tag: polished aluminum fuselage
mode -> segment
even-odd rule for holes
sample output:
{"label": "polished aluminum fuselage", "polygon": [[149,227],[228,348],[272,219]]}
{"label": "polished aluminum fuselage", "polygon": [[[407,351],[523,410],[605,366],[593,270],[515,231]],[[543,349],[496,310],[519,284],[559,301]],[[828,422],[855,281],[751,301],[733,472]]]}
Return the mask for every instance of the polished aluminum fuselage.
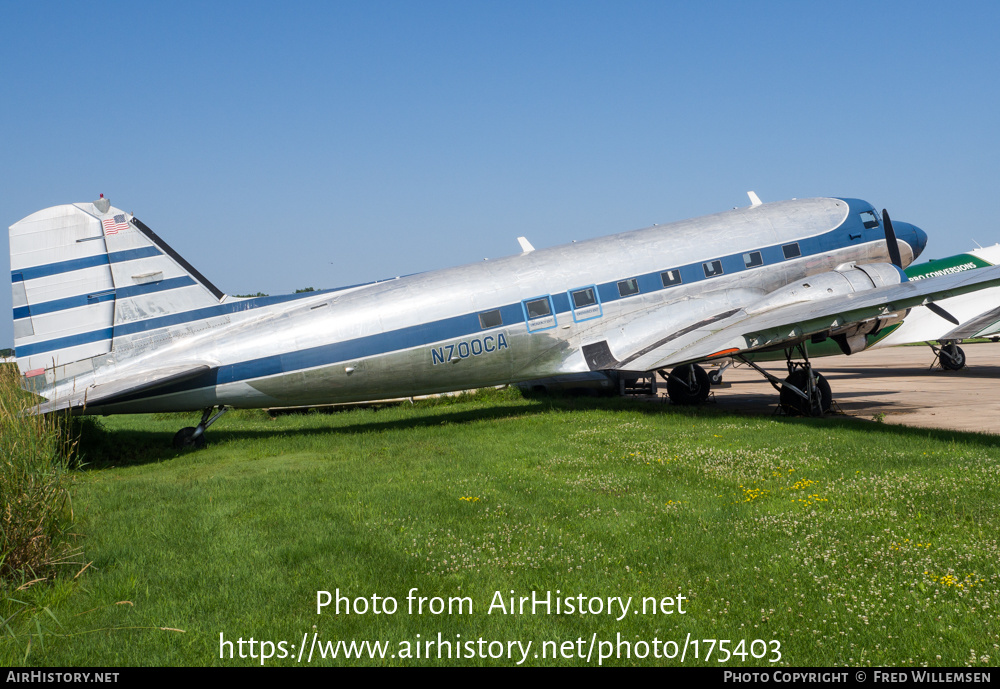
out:
{"label": "polished aluminum fuselage", "polygon": [[[208,373],[145,397],[89,409],[87,413],[120,413],[201,409],[215,405],[254,407],[313,405],[401,397],[480,387],[590,370],[581,351],[583,346],[604,340],[613,354],[628,352],[643,336],[678,331],[726,309],[749,308],[789,282],[847,264],[886,261],[887,251],[881,228],[864,227],[857,214],[872,207],[857,200],[821,198],[765,204],[719,214],[346,289],[318,292],[277,303],[249,300],[246,309],[200,320],[204,328],[192,328],[190,323],[141,334],[116,345],[93,383],[153,366],[162,369],[198,361],[212,367]],[[569,290],[591,287],[602,297],[598,309],[576,312],[570,304]],[[546,296],[554,309],[551,319],[530,321],[524,302]],[[503,325],[484,328],[478,314],[500,309]],[[681,269],[684,282],[664,287],[661,272]],[[639,293],[623,296],[616,283],[636,277]],[[725,272],[708,278],[702,264],[720,260]],[[748,268],[743,254],[761,251],[765,264]],[[781,248],[794,243],[803,255],[786,259]]]}

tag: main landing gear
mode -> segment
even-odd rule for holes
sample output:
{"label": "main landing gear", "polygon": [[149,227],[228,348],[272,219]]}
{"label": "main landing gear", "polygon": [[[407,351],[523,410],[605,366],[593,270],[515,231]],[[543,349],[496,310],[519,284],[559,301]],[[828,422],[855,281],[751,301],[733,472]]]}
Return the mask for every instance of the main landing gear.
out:
{"label": "main landing gear", "polygon": [[704,403],[708,398],[710,390],[710,384],[709,376],[703,368],[694,364],[689,364],[675,368],[667,374],[660,370],[660,375],[666,379],[668,396],[672,403],[682,405],[691,405]]}
{"label": "main landing gear", "polygon": [[[782,380],[741,355],[736,358],[762,374],[780,394],[780,406],[786,413],[807,416],[821,416],[830,411],[832,404],[832,393],[830,385],[823,375],[813,370],[804,343],[785,349],[786,364],[789,375]],[[682,405],[700,404],[708,399],[711,384],[721,384],[721,374],[724,369],[720,369],[716,375],[718,382],[700,366],[693,364],[678,366],[668,373],[662,370],[658,373],[666,380],[668,396],[672,403]],[[792,361],[797,349],[802,361]]]}
{"label": "main landing gear", "polygon": [[[785,349],[786,363],[789,374],[783,381],[742,356],[738,357],[741,361],[761,373],[779,393],[780,406],[786,413],[807,416],[818,417],[830,411],[832,404],[832,393],[830,385],[823,375],[814,371],[808,358],[804,343]],[[804,361],[793,361],[792,357],[797,349]]]}
{"label": "main landing gear", "polygon": [[936,355],[936,362],[945,370],[955,371],[960,370],[966,366],[966,357],[964,352],[958,345],[957,341],[941,341],[941,347],[936,347],[933,345],[929,345]]}
{"label": "main landing gear", "polygon": [[196,449],[201,449],[206,445],[205,430],[223,415],[229,408],[221,405],[218,412],[213,415],[212,414],[216,407],[210,407],[204,410],[202,416],[201,420],[196,427],[187,427],[183,428],[176,433],[173,439],[172,444],[175,449],[183,449],[192,447]]}

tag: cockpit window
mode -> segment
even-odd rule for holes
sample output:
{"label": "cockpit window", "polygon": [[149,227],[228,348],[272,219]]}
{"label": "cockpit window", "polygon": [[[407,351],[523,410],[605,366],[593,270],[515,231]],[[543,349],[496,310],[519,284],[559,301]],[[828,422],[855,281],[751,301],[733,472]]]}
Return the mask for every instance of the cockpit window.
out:
{"label": "cockpit window", "polygon": [[869,210],[860,213],[861,218],[865,229],[870,229],[877,228],[879,225],[878,217],[874,211]]}

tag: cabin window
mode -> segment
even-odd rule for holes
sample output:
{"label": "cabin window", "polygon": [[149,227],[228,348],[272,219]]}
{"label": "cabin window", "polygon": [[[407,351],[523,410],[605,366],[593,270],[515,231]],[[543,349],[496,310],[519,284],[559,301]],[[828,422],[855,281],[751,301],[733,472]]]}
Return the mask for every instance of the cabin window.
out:
{"label": "cabin window", "polygon": [[709,262],[703,263],[704,272],[706,277],[710,277],[722,275],[724,271],[720,260],[717,260]]}
{"label": "cabin window", "polygon": [[596,295],[593,287],[572,291],[571,294],[573,301],[574,308],[579,309],[594,305],[597,303]]}
{"label": "cabin window", "polygon": [[602,309],[597,292],[596,286],[592,286],[569,291],[574,321],[579,322],[602,316]]}
{"label": "cabin window", "polygon": [[547,296],[543,296],[521,302],[526,320],[528,332],[535,332],[540,330],[544,330],[556,327],[557,323],[554,313],[553,303],[551,297]]}
{"label": "cabin window", "polygon": [[870,210],[859,213],[865,229],[873,229],[879,226],[878,216],[874,212]]}
{"label": "cabin window", "polygon": [[484,312],[479,314],[479,319],[482,329],[489,329],[501,326],[503,324],[500,309]]}
{"label": "cabin window", "polygon": [[679,270],[669,270],[661,273],[661,279],[664,287],[681,284],[682,278]]}
{"label": "cabin window", "polygon": [[618,289],[620,296],[625,297],[639,293],[639,287],[636,278],[632,278],[617,283]]}
{"label": "cabin window", "polygon": [[783,254],[785,259],[790,259],[795,258],[801,256],[801,252],[798,243],[793,243],[786,245],[782,246]]}
{"label": "cabin window", "polygon": [[549,299],[546,297],[525,302],[525,306],[528,318],[531,319],[542,318],[548,316],[552,313]]}
{"label": "cabin window", "polygon": [[758,251],[753,251],[755,252],[743,253],[743,259],[746,267],[749,268],[755,267],[763,265],[762,253]]}

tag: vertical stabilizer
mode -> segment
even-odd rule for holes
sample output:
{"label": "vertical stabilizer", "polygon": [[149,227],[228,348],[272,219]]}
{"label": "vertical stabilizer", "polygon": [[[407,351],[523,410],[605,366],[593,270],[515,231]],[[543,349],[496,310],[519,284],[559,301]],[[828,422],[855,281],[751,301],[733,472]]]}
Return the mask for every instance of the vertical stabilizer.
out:
{"label": "vertical stabilizer", "polygon": [[115,363],[118,348],[129,345],[136,334],[163,327],[164,321],[183,313],[219,304],[226,296],[138,220],[101,198],[96,202],[56,206],[32,214],[10,227],[10,237],[15,348],[18,364],[30,387],[39,391],[68,379],[92,376],[100,365]]}

